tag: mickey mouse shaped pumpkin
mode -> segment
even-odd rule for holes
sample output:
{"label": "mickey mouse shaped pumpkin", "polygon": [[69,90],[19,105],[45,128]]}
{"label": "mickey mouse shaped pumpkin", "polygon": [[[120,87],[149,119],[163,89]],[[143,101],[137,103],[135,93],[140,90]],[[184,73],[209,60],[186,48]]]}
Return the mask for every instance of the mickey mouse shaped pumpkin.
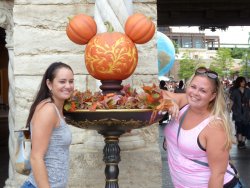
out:
{"label": "mickey mouse shaped pumpkin", "polygon": [[67,35],[71,41],[77,44],[87,44],[85,51],[85,64],[88,71],[93,77],[99,80],[123,80],[129,77],[134,71],[137,65],[138,61],[138,52],[135,43],[140,44],[146,43],[154,36],[155,30],[155,26],[151,19],[140,13],[137,13],[130,16],[127,20],[125,24],[125,34],[119,32],[115,32],[113,28],[109,22],[105,22],[108,29],[108,32],[100,33],[96,34],[97,30],[96,24],[93,18],[87,15],[82,14],[74,16],[69,22],[66,31]]}

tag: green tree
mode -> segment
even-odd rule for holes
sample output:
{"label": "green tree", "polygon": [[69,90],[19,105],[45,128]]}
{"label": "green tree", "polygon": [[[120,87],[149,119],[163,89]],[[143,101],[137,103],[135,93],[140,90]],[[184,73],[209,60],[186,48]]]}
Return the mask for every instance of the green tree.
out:
{"label": "green tree", "polygon": [[250,77],[250,49],[249,47],[246,51],[245,49],[245,53],[242,57],[241,66],[242,64],[240,71],[240,75],[245,77],[248,78]]}
{"label": "green tree", "polygon": [[229,76],[230,70],[232,69],[233,63],[233,59],[231,55],[231,49],[227,48],[219,48],[216,53],[216,55],[213,59],[213,60],[210,65],[210,68],[216,71],[221,77],[225,77]]}
{"label": "green tree", "polygon": [[180,79],[184,79],[185,81],[191,77],[195,70],[196,66],[195,60],[191,59],[189,54],[188,53],[184,53],[184,54],[181,60],[180,61],[180,67],[178,75]]}
{"label": "green tree", "polygon": [[238,48],[236,47],[232,49],[231,54],[231,55],[233,59],[242,59],[242,58],[246,51],[246,49]]}
{"label": "green tree", "polygon": [[[242,60],[241,63],[241,68],[239,72],[239,75],[248,78],[250,77],[250,47],[246,48],[239,49],[237,50],[238,54],[237,58]],[[250,45],[250,32],[247,34],[249,34],[248,41],[248,45]],[[233,52],[233,51],[232,49],[232,54],[235,55]],[[233,55],[232,57],[234,57]]]}

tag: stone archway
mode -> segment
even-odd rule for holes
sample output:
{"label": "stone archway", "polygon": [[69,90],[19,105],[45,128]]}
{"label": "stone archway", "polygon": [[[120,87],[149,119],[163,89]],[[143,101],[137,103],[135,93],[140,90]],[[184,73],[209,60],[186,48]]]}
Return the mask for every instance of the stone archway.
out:
{"label": "stone archway", "polygon": [[6,117],[6,113],[3,114],[3,112],[8,110],[8,89],[9,85],[8,78],[8,61],[9,63],[8,51],[5,45],[6,45],[6,41],[5,40],[6,36],[5,29],[4,30],[1,26],[0,28],[0,52],[1,50],[0,57],[0,112],[2,112],[1,116],[2,115],[5,115]]}
{"label": "stone archway", "polygon": [[9,155],[8,142],[9,137],[8,116],[8,111],[9,113],[8,106],[8,90],[9,86],[8,77],[8,61],[9,63],[8,51],[6,47],[5,48],[6,43],[5,39],[6,37],[5,28],[4,30],[1,26],[0,29],[0,134],[1,132],[0,141],[0,150],[1,156],[0,167],[1,165],[0,174],[0,187],[3,187],[5,184],[5,182],[8,177],[8,168],[9,166],[7,161],[9,161]]}

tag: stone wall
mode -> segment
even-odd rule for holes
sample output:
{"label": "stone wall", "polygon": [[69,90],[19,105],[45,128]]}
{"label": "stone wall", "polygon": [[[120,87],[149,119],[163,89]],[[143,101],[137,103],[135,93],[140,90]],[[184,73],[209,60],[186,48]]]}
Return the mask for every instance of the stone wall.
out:
{"label": "stone wall", "polygon": [[[17,0],[15,1],[0,1],[0,9],[3,5],[5,11],[9,11],[8,16],[12,16],[5,22],[8,23],[5,27],[8,37],[7,44],[10,58],[9,63],[9,75],[10,87],[9,91],[10,111],[9,116],[10,138],[9,146],[10,158],[9,178],[6,182],[6,188],[19,187],[26,177],[16,173],[13,167],[14,157],[14,153],[16,146],[16,136],[13,131],[24,126],[32,100],[39,86],[43,73],[50,63],[57,61],[61,61],[68,64],[73,68],[75,75],[75,85],[77,89],[82,90],[89,89],[93,91],[98,90],[99,82],[92,78],[85,69],[84,60],[84,46],[77,45],[71,42],[67,37],[65,30],[68,21],[68,17],[80,13],[84,13],[95,17],[96,3],[94,0]],[[161,164],[160,153],[158,143],[158,130],[156,126],[153,126],[139,130],[135,130],[125,135],[120,138],[121,156],[119,182],[120,188],[153,188],[161,187]],[[105,180],[104,171],[105,165],[102,159],[102,148],[104,144],[102,137],[93,131],[78,129],[72,127],[73,137],[73,141],[70,149],[71,153],[70,168],[69,187],[76,188],[90,188],[103,187]],[[128,83],[138,88],[144,84],[158,83],[157,76],[157,55],[156,42],[155,37],[151,41],[143,45],[137,45],[139,53],[139,63],[133,75],[122,83]],[[153,18],[153,20],[156,24],[156,0],[134,0],[132,6],[132,12],[141,12]],[[96,0],[101,2],[106,3],[107,7],[115,3],[111,0]],[[103,15],[109,14],[106,9],[103,9]],[[125,18],[120,22],[123,27]],[[127,2],[130,0],[123,0]]]}

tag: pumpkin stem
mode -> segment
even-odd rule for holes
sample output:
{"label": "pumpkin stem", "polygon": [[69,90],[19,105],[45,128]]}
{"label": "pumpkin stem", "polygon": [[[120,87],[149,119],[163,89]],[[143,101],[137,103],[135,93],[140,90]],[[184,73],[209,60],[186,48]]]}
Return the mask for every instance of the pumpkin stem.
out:
{"label": "pumpkin stem", "polygon": [[107,31],[108,32],[113,32],[114,30],[113,26],[112,25],[109,21],[105,21],[107,22],[104,22],[105,27],[106,25]]}
{"label": "pumpkin stem", "polygon": [[70,22],[72,20],[74,16],[69,16],[67,17]]}

